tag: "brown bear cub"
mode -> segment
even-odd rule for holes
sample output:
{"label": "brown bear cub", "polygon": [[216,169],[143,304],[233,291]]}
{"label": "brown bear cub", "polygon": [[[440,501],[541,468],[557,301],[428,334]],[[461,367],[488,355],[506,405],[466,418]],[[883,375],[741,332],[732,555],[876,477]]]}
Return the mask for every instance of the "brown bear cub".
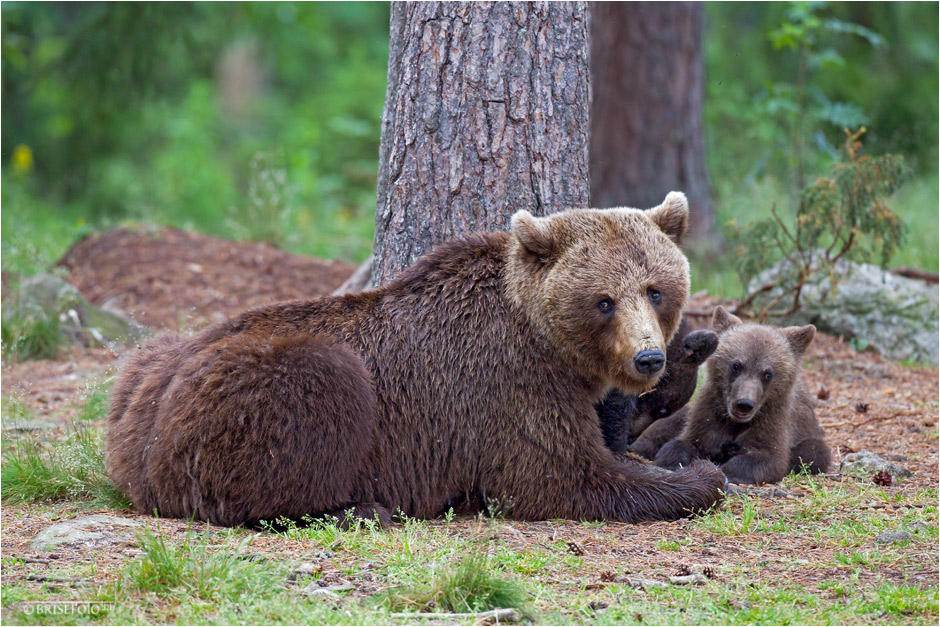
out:
{"label": "brown bear cub", "polygon": [[509,505],[508,516],[520,519],[558,518],[630,521],[672,519],[712,506],[721,496],[725,476],[710,462],[700,462],[666,476],[618,459],[605,446],[594,406],[613,386],[633,395],[655,385],[688,297],[690,269],[678,246],[687,227],[688,207],[684,194],[672,193],[655,209],[571,210],[539,219],[522,210],[513,216],[511,232],[481,233],[443,244],[382,288],[357,294],[275,304],[251,310],[185,339],[165,338],[148,345],[124,365],[115,388],[109,416],[107,463],[112,479],[138,511],[232,525],[353,510],[357,515],[387,518],[390,511],[423,518],[442,515],[454,494],[473,494]]}
{"label": "brown bear cub", "polygon": [[687,465],[698,459],[708,459],[718,464],[731,483],[756,484],[777,482],[791,471],[806,468],[813,473],[824,472],[830,463],[830,452],[814,413],[814,402],[800,375],[800,360],[816,333],[813,326],[778,328],[766,325],[746,324],[719,306],[713,315],[713,328],[719,335],[718,349],[706,364],[707,379],[704,388],[689,408],[687,421],[680,435],[663,446],[656,455],[654,463],[668,469]]}
{"label": "brown bear cub", "polygon": [[696,389],[699,366],[714,352],[718,342],[716,334],[710,330],[691,331],[689,321],[683,316],[678,330],[667,348],[665,369],[655,388],[639,395],[630,395],[616,389],[611,391],[603,401],[596,406],[605,443],[613,452],[624,453],[632,442],[653,423],[673,414],[688,403]]}

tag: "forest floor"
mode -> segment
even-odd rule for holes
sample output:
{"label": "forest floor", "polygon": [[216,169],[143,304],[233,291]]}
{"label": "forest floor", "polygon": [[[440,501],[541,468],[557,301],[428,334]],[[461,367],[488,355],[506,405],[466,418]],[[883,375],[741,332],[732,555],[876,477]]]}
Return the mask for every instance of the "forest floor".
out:
{"label": "forest floor", "polygon": [[[103,432],[108,389],[121,355],[106,349],[65,349],[54,359],[3,365],[2,623],[424,624],[471,623],[474,617],[430,618],[401,613],[442,611],[463,604],[482,609],[514,603],[525,621],[553,624],[938,624],[938,370],[895,363],[869,352],[856,352],[840,339],[820,335],[807,353],[804,378],[820,399],[817,412],[835,456],[830,474],[818,477],[792,475],[776,486],[730,495],[719,509],[694,518],[671,523],[623,524],[558,520],[524,523],[504,519],[497,511],[481,517],[399,522],[385,531],[366,524],[346,531],[329,522],[260,532],[142,516],[119,504],[103,505],[80,489],[52,499],[10,498],[7,469],[30,458],[53,466],[81,430]],[[109,300],[152,328],[189,332],[245,308],[271,301],[329,293],[353,271],[348,265],[293,256],[263,245],[239,244],[170,229],[155,231],[120,231],[80,241],[61,261],[70,280],[97,305]],[[140,523],[128,533],[112,523],[101,540],[42,550],[31,545],[44,528],[91,514],[107,514]],[[879,486],[871,476],[841,474],[840,463],[846,455],[864,448],[909,469],[914,475]],[[704,575],[686,586],[669,578],[692,572]],[[100,451],[90,460],[89,476],[102,471]],[[908,533],[892,540],[882,535],[890,530]]]}

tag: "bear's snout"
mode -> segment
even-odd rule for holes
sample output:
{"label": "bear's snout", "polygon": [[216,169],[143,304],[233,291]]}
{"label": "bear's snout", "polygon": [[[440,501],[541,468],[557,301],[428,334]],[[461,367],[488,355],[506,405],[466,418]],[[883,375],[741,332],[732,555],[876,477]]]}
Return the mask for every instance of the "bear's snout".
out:
{"label": "bear's snout", "polygon": [[665,354],[659,350],[641,350],[634,358],[634,365],[637,371],[645,376],[650,377],[660,371],[665,366],[666,360]]}

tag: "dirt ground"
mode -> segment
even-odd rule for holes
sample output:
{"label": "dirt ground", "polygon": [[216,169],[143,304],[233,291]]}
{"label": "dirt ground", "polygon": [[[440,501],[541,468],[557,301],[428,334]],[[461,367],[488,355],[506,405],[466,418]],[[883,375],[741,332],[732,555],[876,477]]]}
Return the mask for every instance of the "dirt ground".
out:
{"label": "dirt ground", "polygon": [[109,303],[128,313],[132,318],[155,329],[194,330],[216,321],[223,320],[242,310],[276,301],[313,297],[333,292],[356,268],[345,263],[294,255],[264,244],[233,242],[197,233],[170,228],[150,229],[139,227],[134,229],[122,228],[91,235],[79,241],[63,256],[58,265],[68,270],[67,279],[96,305]]}
{"label": "dirt ground", "polygon": [[[168,228],[153,232],[123,229],[81,240],[62,260],[72,282],[97,305],[109,300],[141,321],[156,328],[194,329],[248,307],[281,299],[307,297],[332,291],[354,270],[342,263],[297,257],[265,246],[228,242]],[[886,499],[878,503],[861,503],[827,515],[827,525],[874,510],[897,522],[917,508],[935,507],[938,482],[938,370],[933,368],[905,367],[868,352],[858,353],[838,338],[819,335],[808,351],[805,380],[820,399],[817,414],[834,452],[834,465],[825,482],[830,485],[872,480],[839,475],[839,462],[850,452],[867,449],[910,468],[914,477],[884,488]],[[560,579],[543,581],[561,591],[574,589],[600,594],[607,583],[618,577],[666,578],[690,564],[746,566],[756,580],[774,581],[784,579],[818,590],[821,582],[851,567],[835,565],[836,544],[821,542],[811,525],[788,534],[766,534],[760,543],[742,541],[739,535],[711,532],[691,519],[672,523],[587,525],[564,521],[529,523],[505,522],[490,528],[500,541],[520,550],[561,540],[584,559],[582,567]],[[56,359],[5,365],[2,375],[3,394],[16,394],[37,419],[67,425],[76,410],[76,401],[89,383],[109,378],[120,355],[101,349],[75,350]],[[73,513],[69,507],[58,508],[53,518],[35,516],[34,507],[2,506],[2,555],[27,559],[23,565],[4,568],[4,580],[24,582],[36,572],[36,559],[61,564],[92,559],[100,561],[95,576],[103,581],[136,550],[119,544],[105,553],[91,557],[81,551],[60,550],[54,556],[34,554],[28,544],[41,529]],[[899,559],[877,575],[897,582],[938,584],[936,538],[927,545],[919,541],[897,549]],[[312,551],[304,542],[268,534],[255,539],[250,550],[282,559],[302,558]],[[766,521],[809,502],[812,496],[805,488],[789,486],[783,495],[759,499],[761,515]],[[344,563],[355,558],[340,551],[323,565],[323,577],[341,579]],[[365,570],[354,580],[357,595],[372,594],[384,585]],[[169,535],[182,537],[189,525],[184,521],[160,520],[159,529]],[[448,527],[452,533],[475,533],[476,520],[457,520]],[[676,550],[662,550],[662,541],[677,540]],[[120,515],[139,518],[156,528],[155,520],[125,512]],[[861,576],[861,585],[877,574],[867,570]]]}

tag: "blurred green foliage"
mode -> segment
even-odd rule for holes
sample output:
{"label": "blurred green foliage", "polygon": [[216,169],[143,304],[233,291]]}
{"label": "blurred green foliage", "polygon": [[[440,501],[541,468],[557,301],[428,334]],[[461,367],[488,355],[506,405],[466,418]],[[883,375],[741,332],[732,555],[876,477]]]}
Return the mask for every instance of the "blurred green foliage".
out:
{"label": "blurred green foliage", "polygon": [[[224,236],[272,239],[271,225],[251,214],[264,200],[251,190],[265,176],[257,162],[258,154],[279,155],[276,170],[294,194],[278,211],[279,243],[295,251],[354,260],[366,256],[371,242],[380,118],[385,92],[389,6],[376,3],[2,3],[3,136],[3,187],[21,188],[4,195],[4,209],[27,219],[33,209],[62,208],[63,214],[102,226],[125,219],[156,221]],[[15,225],[4,220],[4,253],[8,242],[5,232]]]}
{"label": "blurred green foliage", "polygon": [[[367,257],[372,241],[380,119],[385,92],[389,7],[383,3],[2,3],[2,250],[6,279],[48,268],[77,236],[127,220],[167,224],[231,238],[268,240],[291,251],[356,262]],[[935,3],[895,3],[708,3],[705,40],[707,89],[705,109],[709,165],[718,203],[718,221],[764,219],[774,203],[794,213],[799,204],[798,163],[810,182],[837,161],[843,126],[867,125],[867,154],[901,153],[914,168],[915,180],[892,204],[905,220],[918,225],[898,257],[903,263],[937,269],[938,20]],[[695,285],[732,295],[734,271],[725,254],[694,266]]]}
{"label": "blurred green foliage", "polygon": [[902,153],[919,173],[937,173],[938,113],[938,14],[936,4],[909,2],[826,3],[769,2],[765,3],[708,3],[705,44],[707,80],[705,114],[712,179],[755,180],[769,175],[781,179],[798,194],[800,189],[795,183],[794,129],[802,69],[807,111],[801,134],[807,146],[807,182],[838,159],[844,128],[867,127],[866,150],[869,154]]}

